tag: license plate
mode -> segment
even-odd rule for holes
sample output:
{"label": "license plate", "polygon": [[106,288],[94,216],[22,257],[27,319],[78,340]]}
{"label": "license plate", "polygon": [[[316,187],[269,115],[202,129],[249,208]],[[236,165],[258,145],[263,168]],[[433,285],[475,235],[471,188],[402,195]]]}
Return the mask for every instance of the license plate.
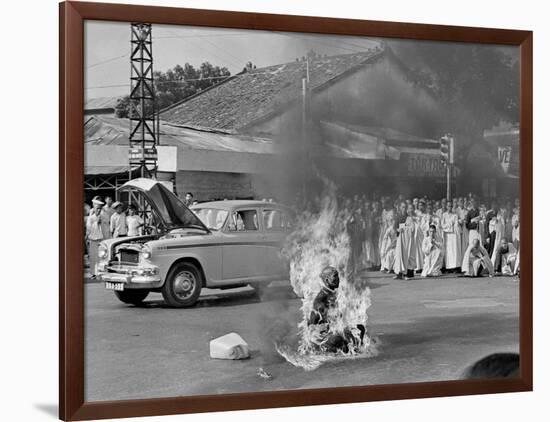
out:
{"label": "license plate", "polygon": [[111,290],[119,291],[123,291],[124,289],[124,283],[112,282],[105,282],[105,288]]}

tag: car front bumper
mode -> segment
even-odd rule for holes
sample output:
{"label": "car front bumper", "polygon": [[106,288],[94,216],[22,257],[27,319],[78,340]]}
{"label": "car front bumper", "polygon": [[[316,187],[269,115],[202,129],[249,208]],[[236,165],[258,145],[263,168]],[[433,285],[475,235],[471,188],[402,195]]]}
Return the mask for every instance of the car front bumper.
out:
{"label": "car front bumper", "polygon": [[163,282],[159,274],[155,273],[138,274],[139,269],[129,269],[126,271],[122,271],[118,269],[115,271],[98,272],[98,277],[101,282],[110,283],[124,283],[124,289],[160,288]]}

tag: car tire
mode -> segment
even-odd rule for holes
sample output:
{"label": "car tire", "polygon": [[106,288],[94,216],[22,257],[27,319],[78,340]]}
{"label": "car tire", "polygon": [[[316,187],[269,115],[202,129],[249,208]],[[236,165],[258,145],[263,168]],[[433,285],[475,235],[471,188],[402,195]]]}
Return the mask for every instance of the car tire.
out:
{"label": "car tire", "polygon": [[193,264],[189,262],[180,262],[171,267],[161,291],[166,304],[172,307],[183,308],[193,306],[199,298],[203,283],[202,272]]}
{"label": "car tire", "polygon": [[116,297],[122,302],[127,304],[140,305],[145,299],[149,295],[149,290],[145,289],[131,289],[133,290],[114,291]]}

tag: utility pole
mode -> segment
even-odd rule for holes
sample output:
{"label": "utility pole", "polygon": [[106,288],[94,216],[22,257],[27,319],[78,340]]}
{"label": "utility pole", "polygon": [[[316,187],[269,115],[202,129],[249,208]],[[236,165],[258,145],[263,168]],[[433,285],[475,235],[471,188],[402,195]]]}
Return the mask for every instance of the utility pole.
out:
{"label": "utility pole", "polygon": [[157,155],[158,135],[159,131],[153,75],[152,34],[152,24],[138,23],[131,23],[131,53],[130,58],[131,70],[130,83],[131,81],[129,116],[130,123],[129,142],[129,161],[130,167],[129,176],[130,180],[133,174],[132,169],[138,166],[140,177],[156,178],[158,154]]}
{"label": "utility pole", "polygon": [[302,141],[303,157],[306,164],[303,168],[302,184],[304,193],[304,197],[306,197],[306,190],[307,182],[306,178],[309,177],[309,172],[306,170],[309,169],[309,148],[310,146],[308,140],[308,111],[309,103],[308,105],[309,97],[309,59],[310,58],[306,57],[306,71],[304,76],[302,79]]}

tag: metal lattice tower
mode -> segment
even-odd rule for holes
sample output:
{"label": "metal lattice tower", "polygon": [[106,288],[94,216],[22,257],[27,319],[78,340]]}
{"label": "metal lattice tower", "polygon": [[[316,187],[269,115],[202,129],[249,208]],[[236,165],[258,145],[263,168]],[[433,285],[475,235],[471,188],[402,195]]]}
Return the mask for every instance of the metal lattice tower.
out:
{"label": "metal lattice tower", "polygon": [[156,147],[159,140],[159,130],[153,78],[152,33],[152,24],[136,23],[131,23],[131,84],[129,102],[129,117],[130,121],[129,150],[130,178],[132,178],[133,168],[138,167],[140,177],[156,178],[157,162],[158,156]]}

